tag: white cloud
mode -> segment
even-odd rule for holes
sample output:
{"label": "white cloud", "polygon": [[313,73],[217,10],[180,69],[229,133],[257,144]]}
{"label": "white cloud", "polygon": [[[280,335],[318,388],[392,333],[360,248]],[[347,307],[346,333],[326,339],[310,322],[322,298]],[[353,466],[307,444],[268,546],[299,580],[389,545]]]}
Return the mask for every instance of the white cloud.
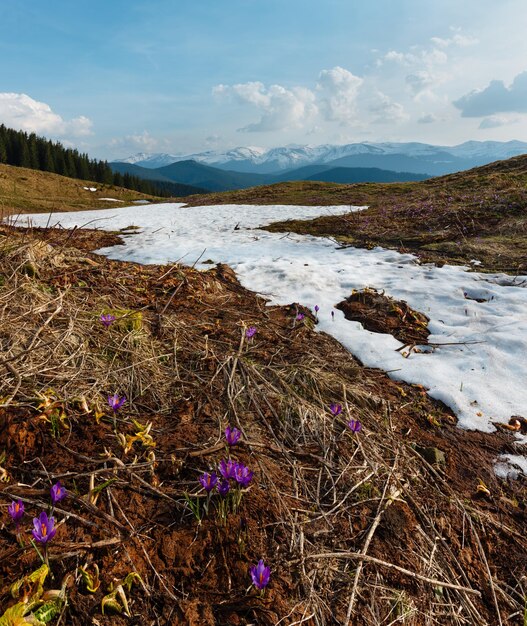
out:
{"label": "white cloud", "polygon": [[453,45],[461,47],[466,47],[478,44],[479,40],[476,38],[468,35],[464,35],[458,32],[449,38],[432,37],[431,40],[433,44],[439,47],[444,48],[448,47]]}
{"label": "white cloud", "polygon": [[222,141],[223,140],[222,136],[221,136],[217,134],[213,134],[208,136],[205,138],[205,144],[208,146],[215,147],[219,145]]}
{"label": "white cloud", "polygon": [[402,105],[394,101],[385,94],[381,92],[377,92],[372,102],[369,107],[369,111],[375,115],[372,123],[397,123],[409,119]]}
{"label": "white cloud", "polygon": [[345,124],[351,122],[356,116],[356,111],[358,92],[364,80],[341,67],[337,66],[329,70],[324,70],[320,72],[317,85],[317,93],[321,111],[325,120],[330,121],[335,121]]}
{"label": "white cloud", "polygon": [[[403,80],[415,101],[419,102],[423,100],[433,101],[438,99],[434,89],[448,80],[448,74],[446,70],[449,60],[448,56],[444,49],[435,44],[431,46],[412,46],[409,51],[404,52],[391,50],[378,59],[376,65],[381,71],[384,66],[385,80]],[[405,75],[400,73],[406,69]]]}
{"label": "white cloud", "polygon": [[462,117],[476,117],[491,116],[497,113],[513,112],[522,113],[527,113],[527,70],[516,76],[510,86],[506,86],[502,80],[492,80],[486,88],[479,90],[475,90],[465,95],[452,103],[462,111]]}
{"label": "white cloud", "polygon": [[426,90],[435,83],[436,77],[426,70],[419,70],[415,72],[406,76],[405,81],[414,95],[416,95]]}
{"label": "white cloud", "polygon": [[404,66],[409,66],[422,65],[429,67],[436,65],[444,65],[448,60],[448,56],[445,51],[434,46],[428,49],[415,50],[411,52],[400,52],[393,50],[387,52],[384,56],[377,60],[377,66],[380,66],[387,62],[395,63]]}
{"label": "white cloud", "polygon": [[438,65],[443,65],[447,63],[448,59],[448,55],[444,51],[437,48],[431,48],[433,49],[422,52],[421,57],[423,63],[428,67]]}
{"label": "white cloud", "polygon": [[49,105],[35,100],[25,94],[4,92],[0,94],[0,122],[9,127],[28,132],[33,132],[46,135],[61,136],[86,136],[92,133],[92,122],[87,117],[83,116],[67,121],[53,111]]}
{"label": "white cloud", "polygon": [[143,133],[129,135],[119,138],[112,139],[109,144],[113,148],[128,152],[152,152],[160,149],[159,141],[150,135],[147,131],[143,131]]}
{"label": "white cloud", "polygon": [[417,121],[420,124],[428,124],[436,122],[438,120],[437,116],[431,113],[427,114],[424,114],[419,117]]}
{"label": "white cloud", "polygon": [[258,81],[232,85],[221,84],[214,87],[213,93],[217,98],[230,97],[242,104],[250,105],[260,113],[260,120],[238,130],[249,132],[261,132],[287,130],[298,128],[312,128],[319,122],[337,122],[343,126],[356,121],[359,90],[364,80],[341,67],[337,66],[331,69],[322,70],[318,77],[315,90],[302,86],[286,87],[276,84],[268,86]]}
{"label": "white cloud", "polygon": [[315,116],[318,110],[315,101],[315,94],[309,89],[302,87],[287,88],[277,84],[266,87],[263,83],[256,81],[231,86],[225,85],[218,85],[213,90],[214,95],[219,97],[226,96],[231,96],[241,103],[251,105],[260,111],[261,117],[259,121],[238,129],[245,132],[261,132],[282,130],[301,127]]}
{"label": "white cloud", "polygon": [[505,115],[494,115],[489,117],[484,118],[479,124],[478,129],[482,130],[500,127],[518,123],[521,121],[519,117],[515,116]]}
{"label": "white cloud", "polygon": [[419,60],[417,56],[411,53],[404,53],[393,50],[392,49],[376,61],[377,66],[381,66],[386,62],[390,62],[402,65],[411,65]]}

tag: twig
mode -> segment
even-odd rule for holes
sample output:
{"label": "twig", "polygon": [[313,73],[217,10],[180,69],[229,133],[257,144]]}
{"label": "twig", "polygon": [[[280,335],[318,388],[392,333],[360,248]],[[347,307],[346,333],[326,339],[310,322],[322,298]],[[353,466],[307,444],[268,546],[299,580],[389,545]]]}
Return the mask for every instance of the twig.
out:
{"label": "twig", "polygon": [[433,585],[462,591],[468,594],[481,597],[481,592],[475,589],[436,579],[427,577],[407,569],[371,556],[355,552],[337,552],[335,553],[326,553],[306,555],[306,559],[332,558],[353,559],[365,560],[387,568],[392,569],[418,580]]}

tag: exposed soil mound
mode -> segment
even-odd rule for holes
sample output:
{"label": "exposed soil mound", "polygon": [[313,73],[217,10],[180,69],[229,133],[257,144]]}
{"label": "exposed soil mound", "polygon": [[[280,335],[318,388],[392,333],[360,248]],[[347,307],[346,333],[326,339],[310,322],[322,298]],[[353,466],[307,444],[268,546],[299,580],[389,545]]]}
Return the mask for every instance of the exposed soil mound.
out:
{"label": "exposed soil mound", "polygon": [[412,309],[405,301],[398,301],[381,293],[374,289],[367,289],[355,291],[345,300],[337,304],[336,308],[343,311],[345,318],[351,321],[356,321],[361,323],[365,329],[373,332],[390,334],[405,345],[424,345],[428,343],[429,332],[427,328],[429,320],[425,315]]}

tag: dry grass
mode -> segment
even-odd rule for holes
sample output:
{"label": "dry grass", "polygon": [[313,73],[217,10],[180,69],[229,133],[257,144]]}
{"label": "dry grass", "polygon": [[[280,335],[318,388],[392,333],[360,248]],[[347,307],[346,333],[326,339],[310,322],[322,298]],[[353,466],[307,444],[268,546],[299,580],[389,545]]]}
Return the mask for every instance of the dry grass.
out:
{"label": "dry grass", "polygon": [[527,156],[521,156],[471,170],[414,183],[336,185],[328,183],[302,182],[287,183],[233,192],[195,196],[189,201],[192,205],[233,203],[262,204],[353,205],[370,207],[367,211],[346,216],[324,217],[308,221],[290,221],[274,224],[268,229],[279,232],[287,231],[334,237],[343,244],[364,247],[382,246],[417,253],[423,260],[432,262],[466,264],[474,258],[482,262],[478,269],[514,273],[527,273]]}
{"label": "dry grass", "polygon": [[[67,520],[50,552],[56,578],[78,580],[78,567],[87,562],[99,564],[104,584],[94,596],[70,582],[63,623],[83,625],[95,615],[100,624],[126,624],[125,618],[100,615],[100,601],[107,583],[133,569],[141,574],[145,587],[132,591],[131,604],[138,623],[239,624],[491,625],[520,623],[525,599],[520,574],[525,571],[527,543],[515,509],[474,500],[458,469],[429,466],[401,433],[402,424],[412,423],[417,431],[423,408],[449,423],[448,413],[408,386],[404,398],[394,399],[398,387],[379,373],[363,369],[335,340],[294,322],[296,308],[265,308],[263,301],[241,288],[226,268],[203,273],[179,267],[145,267],[113,262],[74,250],[53,248],[33,235],[6,230],[0,241],[0,367],[4,368],[0,405],[0,450],[5,449],[9,481],[0,492],[2,504],[21,497],[32,515],[43,505],[50,482],[60,478],[72,493],[56,516]],[[239,511],[223,528],[211,514],[198,527],[185,502],[185,491],[200,496],[196,478],[225,455],[220,435],[227,422],[242,429],[244,442],[234,453],[256,473]],[[31,548],[16,549],[11,530],[0,535],[0,571],[6,584],[35,567],[36,558]],[[247,567],[262,557],[272,566],[272,583],[264,599],[248,591]],[[132,418],[151,426],[155,449],[137,444],[126,455],[120,440],[135,433]],[[341,402],[346,416],[360,419],[365,428],[356,436],[327,410],[330,402]],[[489,444],[486,469],[476,468],[492,490],[515,498],[491,474],[495,451]],[[114,418],[105,406],[106,395],[115,392],[128,396],[126,408]],[[97,321],[102,311],[115,311],[119,320],[108,330]],[[65,414],[54,432],[48,420],[54,406]],[[113,481],[95,501],[89,494],[105,480]],[[259,328],[255,340],[247,341],[243,329],[254,323]],[[452,431],[462,449],[469,435]]]}
{"label": "dry grass", "polygon": [[[143,199],[160,201],[160,199],[124,188],[70,178],[42,171],[0,164],[0,215],[4,217],[21,213],[57,212],[86,210],[98,208],[115,208],[124,204],[100,200],[100,198],[114,198],[130,204],[133,200]],[[83,187],[94,187],[98,191],[92,192]]]}

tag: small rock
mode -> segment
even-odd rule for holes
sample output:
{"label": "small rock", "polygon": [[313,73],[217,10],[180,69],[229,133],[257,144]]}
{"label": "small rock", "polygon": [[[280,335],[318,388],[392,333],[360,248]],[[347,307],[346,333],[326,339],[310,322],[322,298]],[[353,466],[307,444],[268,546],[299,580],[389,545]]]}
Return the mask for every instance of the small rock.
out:
{"label": "small rock", "polygon": [[414,449],[431,465],[446,465],[446,457],[444,452],[439,449],[435,447],[422,447],[418,445],[413,445]]}

